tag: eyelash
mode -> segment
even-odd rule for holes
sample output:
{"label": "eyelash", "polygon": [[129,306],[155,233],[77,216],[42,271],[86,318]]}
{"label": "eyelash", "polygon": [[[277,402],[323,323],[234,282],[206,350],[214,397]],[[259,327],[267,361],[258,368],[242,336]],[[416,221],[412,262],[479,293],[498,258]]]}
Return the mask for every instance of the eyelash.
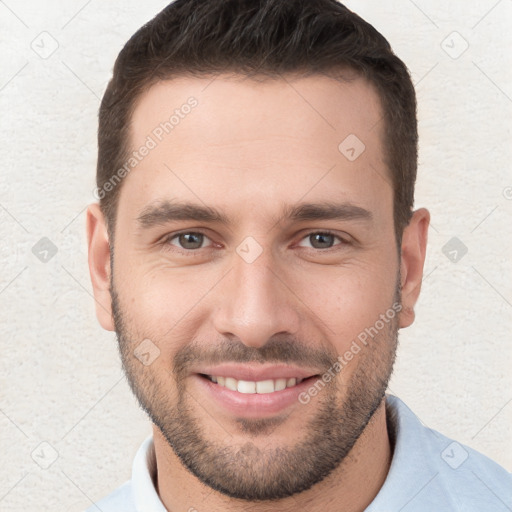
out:
{"label": "eyelash", "polygon": [[[181,235],[186,234],[191,234],[202,235],[209,239],[208,235],[200,231],[180,231],[182,232],[173,233],[168,235],[163,238],[160,244],[164,250],[177,251],[190,256],[193,256],[202,249],[209,249],[209,247],[202,247],[194,249],[185,249],[172,244],[170,242]],[[314,251],[324,252],[324,253],[336,250],[337,247],[350,244],[350,242],[342,238],[334,232],[329,230],[323,230],[319,231],[312,231],[304,235],[301,239],[301,241],[315,234],[331,235],[338,239],[341,243],[325,249],[319,249],[303,247],[303,249],[308,249]],[[172,245],[172,249],[168,248]]]}

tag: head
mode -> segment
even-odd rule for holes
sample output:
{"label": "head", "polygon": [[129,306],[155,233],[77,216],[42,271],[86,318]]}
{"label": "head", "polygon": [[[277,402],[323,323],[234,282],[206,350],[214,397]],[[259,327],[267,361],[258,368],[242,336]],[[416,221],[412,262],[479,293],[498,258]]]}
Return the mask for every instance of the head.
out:
{"label": "head", "polygon": [[[417,130],[415,92],[405,65],[393,53],[386,39],[366,22],[334,0],[261,0],[176,0],[130,38],[115,63],[114,73],[101,103],[99,118],[97,184],[100,203],[88,210],[89,261],[100,323],[117,334],[121,357],[131,388],[182,464],[205,484],[231,497],[249,500],[277,499],[306,490],[343,465],[382,403],[395,356],[398,330],[411,324],[421,283],[429,212],[412,210],[417,162]],[[253,395],[230,390],[223,376],[241,387],[258,382],[260,402]],[[279,391],[283,378],[299,380]]]}

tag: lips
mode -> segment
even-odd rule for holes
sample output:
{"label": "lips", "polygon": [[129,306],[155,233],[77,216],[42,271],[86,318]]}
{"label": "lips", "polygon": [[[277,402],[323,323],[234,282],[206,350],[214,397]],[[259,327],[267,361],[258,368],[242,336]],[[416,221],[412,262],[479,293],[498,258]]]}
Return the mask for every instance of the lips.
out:
{"label": "lips", "polygon": [[227,363],[210,367],[197,368],[190,377],[200,391],[201,395],[205,398],[207,406],[212,408],[212,414],[216,410],[226,412],[237,417],[258,418],[270,417],[282,413],[292,407],[301,406],[298,398],[300,393],[307,389],[320,373],[318,369],[310,369],[285,365],[263,365]]}
{"label": "lips", "polygon": [[294,366],[283,364],[260,364],[248,363],[244,364],[236,363],[225,363],[216,365],[200,367],[191,369],[191,373],[199,374],[210,378],[217,377],[231,378],[237,381],[257,382],[269,380],[278,380],[295,378],[297,382],[319,374],[323,372],[317,368],[309,368]]}

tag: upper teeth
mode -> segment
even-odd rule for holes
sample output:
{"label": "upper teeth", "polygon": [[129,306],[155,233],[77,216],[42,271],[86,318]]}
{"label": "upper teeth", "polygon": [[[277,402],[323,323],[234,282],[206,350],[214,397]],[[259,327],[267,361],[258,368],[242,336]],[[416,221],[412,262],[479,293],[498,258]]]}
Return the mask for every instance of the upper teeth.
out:
{"label": "upper teeth", "polygon": [[256,393],[261,394],[272,393],[275,391],[283,390],[288,387],[292,387],[301,382],[304,379],[290,378],[271,379],[260,381],[251,381],[237,380],[231,377],[215,376],[208,376],[211,380],[219,385],[227,388],[233,391],[237,391],[241,393],[253,394]]}

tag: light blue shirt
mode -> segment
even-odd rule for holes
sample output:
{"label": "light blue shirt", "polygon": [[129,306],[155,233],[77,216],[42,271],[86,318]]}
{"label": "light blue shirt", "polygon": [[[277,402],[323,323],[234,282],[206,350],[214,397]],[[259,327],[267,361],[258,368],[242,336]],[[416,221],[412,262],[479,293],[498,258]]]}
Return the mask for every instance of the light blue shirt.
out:
{"label": "light blue shirt", "polygon": [[[376,497],[367,508],[365,512],[512,512],[512,474],[482,454],[424,426],[410,409],[397,397],[386,395],[386,406],[390,439],[394,445],[392,460],[386,480]],[[166,512],[153,483],[156,479],[156,463],[152,435],[142,443],[135,457],[132,472],[132,478],[109,495],[90,507],[86,512]]]}

